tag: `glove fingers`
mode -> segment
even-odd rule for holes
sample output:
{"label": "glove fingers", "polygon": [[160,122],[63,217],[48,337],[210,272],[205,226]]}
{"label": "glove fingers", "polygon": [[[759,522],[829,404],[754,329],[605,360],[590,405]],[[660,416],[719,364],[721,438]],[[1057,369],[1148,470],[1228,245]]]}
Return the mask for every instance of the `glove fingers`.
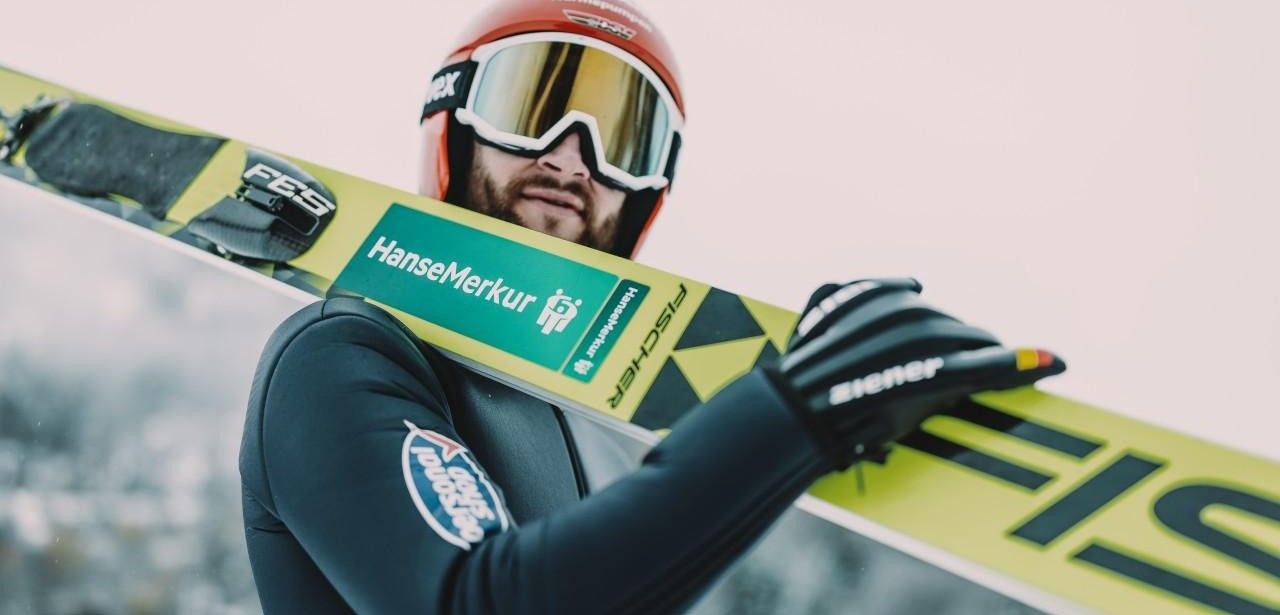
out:
{"label": "glove fingers", "polygon": [[839,320],[839,316],[864,304],[871,299],[886,292],[897,291],[909,291],[918,294],[922,288],[918,281],[912,278],[885,278],[883,279],[863,280],[843,285],[827,284],[817,290],[810,298],[788,347],[795,348],[820,335],[835,321]]}
{"label": "glove fingers", "polygon": [[1044,350],[1026,349],[1009,349],[997,346],[938,355],[918,355],[922,358],[864,373],[861,377],[839,382],[821,392],[824,402],[832,408],[841,407],[841,413],[846,415],[843,422],[859,423],[864,415],[853,408],[863,405],[879,414],[879,432],[891,438],[900,437],[929,415],[965,397],[981,391],[1005,389],[1029,385],[1045,377],[1062,373],[1067,367],[1060,358]]}
{"label": "glove fingers", "polygon": [[946,380],[953,381],[970,393],[1014,388],[1032,384],[1044,378],[1062,373],[1066,368],[1066,363],[1060,358],[1044,349],[992,347],[950,354],[944,357]]}
{"label": "glove fingers", "polygon": [[857,344],[812,344],[783,357],[779,368],[785,373],[792,376],[794,385],[801,390],[850,375],[869,372],[916,358],[932,356],[937,357],[960,351],[999,345],[997,339],[988,332],[947,318],[928,317],[922,320],[899,324],[868,338]]}
{"label": "glove fingers", "polygon": [[826,283],[814,291],[810,296],[805,306],[800,313],[803,315],[808,313],[823,300],[830,296],[841,288],[842,284],[832,283]]}
{"label": "glove fingers", "polygon": [[831,348],[837,346],[844,347],[858,345],[876,335],[892,328],[906,323],[932,321],[959,321],[953,317],[936,309],[925,302],[915,292],[894,289],[877,292],[875,297],[869,297],[853,310],[847,304],[837,308],[833,324],[829,325],[822,334],[810,338],[808,346],[816,348],[812,351],[807,348],[801,349],[797,354],[809,352],[820,352],[819,347]]}

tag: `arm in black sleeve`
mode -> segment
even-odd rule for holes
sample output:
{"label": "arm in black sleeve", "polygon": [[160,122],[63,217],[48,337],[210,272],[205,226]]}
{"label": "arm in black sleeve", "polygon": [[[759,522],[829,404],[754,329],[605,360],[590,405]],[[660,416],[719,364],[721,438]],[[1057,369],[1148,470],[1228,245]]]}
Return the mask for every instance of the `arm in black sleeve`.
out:
{"label": "arm in black sleeve", "polygon": [[352,608],[361,613],[420,612],[478,613],[661,612],[684,606],[746,549],[818,475],[818,456],[811,439],[760,373],[749,374],[678,423],[632,475],[564,509],[522,527],[488,531],[480,542],[459,544],[437,528],[412,493],[411,425],[465,446],[452,427],[449,410],[430,364],[394,322],[336,310],[293,333],[272,365],[261,365],[254,398],[261,401],[258,420],[251,405],[245,447],[259,446],[261,455],[242,458],[242,471],[253,492],[292,533],[329,582]]}

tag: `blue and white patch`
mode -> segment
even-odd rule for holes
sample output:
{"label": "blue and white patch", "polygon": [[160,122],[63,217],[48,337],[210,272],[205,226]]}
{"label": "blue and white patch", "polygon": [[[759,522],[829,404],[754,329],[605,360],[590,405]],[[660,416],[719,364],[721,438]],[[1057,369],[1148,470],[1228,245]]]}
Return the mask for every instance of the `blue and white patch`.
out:
{"label": "blue and white patch", "polygon": [[421,515],[435,532],[448,542],[466,551],[489,536],[503,532],[510,526],[509,516],[492,483],[476,463],[468,450],[459,443],[439,433],[419,428],[408,421],[403,421],[409,430],[402,447],[402,469],[409,492]]}

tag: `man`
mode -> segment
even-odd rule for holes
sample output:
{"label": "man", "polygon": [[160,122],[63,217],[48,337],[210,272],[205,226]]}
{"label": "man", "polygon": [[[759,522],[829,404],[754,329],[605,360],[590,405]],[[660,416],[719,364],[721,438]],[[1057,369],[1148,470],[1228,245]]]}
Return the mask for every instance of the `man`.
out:
{"label": "man", "polygon": [[[1022,386],[1065,369],[1049,352],[1003,349],[995,338],[922,303],[914,279],[884,279],[821,287],[810,300],[789,349],[775,365],[748,374],[678,422],[638,469],[600,490],[582,468],[574,431],[557,408],[455,366],[381,310],[355,299],[335,299],[309,306],[287,320],[269,341],[255,377],[241,454],[246,534],[253,569],[265,611],[321,613],[669,612],[685,607],[764,532],[803,490],[821,475],[882,454],[885,446],[941,407],[980,390]],[[659,208],[674,171],[684,110],[669,52],[650,22],[629,4],[560,0],[505,0],[484,15],[433,81],[422,121],[426,141],[423,192],[559,237],[630,257]]]}
{"label": "man", "polygon": [[634,254],[660,208],[673,176],[681,145],[684,105],[678,72],[669,45],[647,17],[629,3],[591,2],[572,0],[499,2],[467,27],[459,45],[433,80],[422,115],[423,154],[420,193],[628,258]]}

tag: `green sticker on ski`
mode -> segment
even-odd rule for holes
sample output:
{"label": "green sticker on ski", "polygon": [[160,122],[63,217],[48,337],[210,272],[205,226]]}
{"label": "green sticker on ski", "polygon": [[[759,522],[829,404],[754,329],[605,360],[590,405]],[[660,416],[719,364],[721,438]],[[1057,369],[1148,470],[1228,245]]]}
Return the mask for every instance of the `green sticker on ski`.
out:
{"label": "green sticker on ski", "polygon": [[563,368],[593,319],[609,301],[620,279],[614,274],[397,204],[390,208],[339,276],[335,285],[404,311],[555,371]]}
{"label": "green sticker on ski", "polygon": [[614,345],[648,292],[649,287],[630,280],[624,280],[617,287],[605,307],[599,314],[588,330],[588,336],[582,340],[571,361],[562,371],[566,374],[580,381],[589,382]]}

